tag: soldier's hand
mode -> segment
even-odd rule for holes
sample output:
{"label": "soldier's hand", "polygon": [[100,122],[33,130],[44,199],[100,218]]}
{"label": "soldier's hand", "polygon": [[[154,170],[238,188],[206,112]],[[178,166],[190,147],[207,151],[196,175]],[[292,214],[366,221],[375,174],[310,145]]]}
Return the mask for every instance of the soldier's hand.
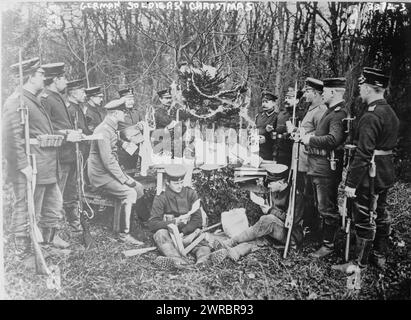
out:
{"label": "soldier's hand", "polygon": [[67,135],[66,140],[69,142],[77,142],[81,141],[82,137],[82,133],[79,131],[72,130],[74,131],[69,131]]}
{"label": "soldier's hand", "polygon": [[355,198],[356,196],[356,190],[357,189],[353,188],[346,186],[344,190],[345,193],[348,198]]}
{"label": "soldier's hand", "polygon": [[270,208],[270,206],[266,205],[261,205],[260,207],[263,213],[266,214],[267,214]]}
{"label": "soldier's hand", "polygon": [[305,135],[301,137],[301,141],[304,145],[308,145],[309,143],[309,141],[311,137],[311,135],[307,135],[309,134]]}
{"label": "soldier's hand", "polygon": [[295,126],[293,125],[291,121],[286,121],[287,132],[290,133],[291,133],[295,130]]}
{"label": "soldier's hand", "polygon": [[274,127],[272,125],[268,124],[267,124],[265,129],[266,129],[267,132],[270,132],[274,130]]}
{"label": "soldier's hand", "polygon": [[260,135],[259,138],[259,144],[262,144],[266,142],[265,136]]}
{"label": "soldier's hand", "polygon": [[135,187],[137,185],[136,181],[132,180],[134,179],[128,178],[125,183],[127,186],[131,187]]}
{"label": "soldier's hand", "polygon": [[25,168],[20,170],[25,176],[28,181],[32,181],[32,177],[33,171],[31,166],[30,165],[26,167]]}

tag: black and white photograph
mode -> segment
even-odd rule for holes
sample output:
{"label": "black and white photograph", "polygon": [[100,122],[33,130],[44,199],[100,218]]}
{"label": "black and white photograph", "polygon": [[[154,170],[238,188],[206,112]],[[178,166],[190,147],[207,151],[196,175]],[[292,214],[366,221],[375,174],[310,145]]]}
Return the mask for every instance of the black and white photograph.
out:
{"label": "black and white photograph", "polygon": [[[116,300],[155,301],[149,308],[152,316],[195,318],[199,316],[227,315],[254,318],[263,314],[256,301],[270,300],[411,300],[411,2],[281,1],[29,1],[1,1],[1,172],[2,188],[0,224],[0,300]],[[197,304],[183,306],[188,299]]]}

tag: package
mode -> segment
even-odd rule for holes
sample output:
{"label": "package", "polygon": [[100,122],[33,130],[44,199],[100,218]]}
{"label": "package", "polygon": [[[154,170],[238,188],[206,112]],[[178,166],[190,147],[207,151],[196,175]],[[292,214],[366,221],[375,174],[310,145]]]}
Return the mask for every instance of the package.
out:
{"label": "package", "polygon": [[246,230],[249,226],[248,219],[245,212],[246,212],[245,208],[236,208],[231,210],[223,212],[221,215],[221,220],[223,228],[225,234],[231,238],[236,235]]}

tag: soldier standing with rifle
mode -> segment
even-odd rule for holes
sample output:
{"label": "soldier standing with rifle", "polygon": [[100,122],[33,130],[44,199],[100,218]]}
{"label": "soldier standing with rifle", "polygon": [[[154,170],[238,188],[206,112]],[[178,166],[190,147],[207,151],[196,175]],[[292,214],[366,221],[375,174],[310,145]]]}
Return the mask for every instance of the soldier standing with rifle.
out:
{"label": "soldier standing with rifle", "polygon": [[[319,232],[318,228],[319,224],[315,215],[315,208],[311,204],[313,201],[313,194],[311,178],[307,173],[308,169],[308,155],[307,150],[304,146],[300,146],[298,171],[297,180],[296,211],[296,216],[303,216],[304,224],[309,225],[311,232],[315,234]],[[308,77],[305,82],[304,95],[307,103],[311,103],[301,123],[301,130],[300,134],[309,134],[315,131],[319,123],[327,108],[323,103],[322,95],[323,89],[323,81]],[[298,129],[289,122],[287,124],[287,131],[290,133],[294,132]]]}
{"label": "soldier standing with rifle", "polygon": [[103,98],[103,94],[100,86],[95,86],[97,87],[92,87],[85,89],[86,96],[87,102],[86,101],[87,106],[85,115],[88,123],[88,128],[92,133],[96,127],[103,121],[106,114],[105,110],[102,106]]}
{"label": "soldier standing with rifle", "polygon": [[72,231],[77,232],[81,232],[80,220],[78,216],[76,184],[76,167],[75,146],[73,142],[79,141],[80,135],[74,131],[74,126],[66,105],[63,99],[62,94],[65,90],[67,86],[67,81],[65,77],[64,63],[52,63],[41,66],[45,71],[45,83],[46,87],[40,95],[40,100],[42,105],[47,112],[53,125],[53,131],[58,132],[63,129],[67,135],[66,141],[63,142],[62,147],[58,150],[59,160],[59,186],[60,190],[63,195],[64,204],[63,205],[66,218]]}
{"label": "soldier standing with rifle", "polygon": [[[68,253],[58,250],[59,244],[55,242],[55,237],[62,223],[62,210],[63,200],[58,184],[57,152],[58,140],[54,133],[52,124],[47,113],[38,100],[36,95],[44,88],[44,70],[40,67],[38,57],[22,62],[22,75],[24,79],[22,89],[22,97],[16,92],[6,100],[3,121],[5,148],[5,154],[8,164],[8,178],[12,180],[16,199],[15,212],[12,219],[12,226],[17,254],[23,257],[30,253],[31,244],[28,235],[28,212],[30,201],[25,200],[34,197],[34,211],[38,218],[38,225],[41,229],[44,247],[52,254]],[[22,112],[26,112],[23,118],[26,123],[29,133],[26,134],[30,141],[25,141],[25,128],[21,124]],[[34,193],[30,194],[27,185],[26,181],[30,181],[35,187]],[[11,70],[18,75],[19,64],[11,65]],[[28,161],[27,152],[34,156],[33,165]],[[24,144],[31,150],[25,150]],[[20,97],[23,101],[20,107]],[[37,171],[37,175],[32,174]]]}
{"label": "soldier standing with rifle", "polygon": [[386,209],[387,192],[394,182],[395,175],[394,171],[392,150],[396,146],[399,127],[399,120],[394,111],[384,98],[384,94],[390,78],[383,74],[381,70],[369,68],[364,68],[363,73],[359,80],[360,94],[361,99],[369,106],[358,122],[359,129],[355,140],[357,148],[349,167],[345,190],[346,195],[353,200],[353,213],[356,235],[356,260],[340,265],[333,266],[333,269],[348,273],[356,268],[364,269],[367,265],[372,250],[371,261],[381,268],[385,266],[391,220],[389,213]]}
{"label": "soldier standing with rifle", "polygon": [[308,170],[307,174],[312,178],[314,197],[317,209],[323,221],[323,235],[322,246],[315,252],[310,255],[315,258],[321,258],[331,254],[334,250],[334,241],[339,227],[340,221],[337,198],[338,194],[338,186],[341,180],[342,174],[342,169],[344,132],[342,119],[346,117],[346,112],[344,109],[344,104],[343,95],[345,91],[345,78],[330,78],[323,80],[323,99],[328,109],[324,114],[317,126],[314,133],[303,135],[302,141],[308,152]]}

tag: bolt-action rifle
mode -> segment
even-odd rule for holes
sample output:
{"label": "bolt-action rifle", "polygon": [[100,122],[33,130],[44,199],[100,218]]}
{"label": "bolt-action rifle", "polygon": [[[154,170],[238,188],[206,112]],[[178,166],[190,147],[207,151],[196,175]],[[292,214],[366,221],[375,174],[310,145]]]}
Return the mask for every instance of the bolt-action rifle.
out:
{"label": "bolt-action rifle", "polygon": [[[84,182],[83,175],[83,159],[80,150],[79,142],[75,142],[76,161],[77,181],[77,186],[78,204],[77,208],[79,213],[81,225],[83,230],[83,239],[86,249],[92,249],[96,247],[96,243],[90,233],[88,224],[85,217],[86,213],[83,207],[83,180]],[[74,127],[77,132],[78,129],[78,112],[75,112]]]}

